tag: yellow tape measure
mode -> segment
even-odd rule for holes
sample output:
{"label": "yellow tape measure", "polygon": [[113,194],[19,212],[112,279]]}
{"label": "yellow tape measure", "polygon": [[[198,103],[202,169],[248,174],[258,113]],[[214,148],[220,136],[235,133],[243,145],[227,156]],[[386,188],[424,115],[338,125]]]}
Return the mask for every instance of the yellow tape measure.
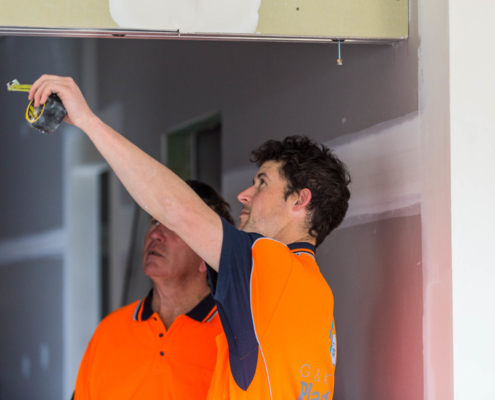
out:
{"label": "yellow tape measure", "polygon": [[[48,98],[46,102],[38,107],[34,107],[34,98],[28,105],[25,116],[29,126],[43,133],[52,133],[60,124],[67,113],[67,112],[58,96],[55,94],[51,94]],[[29,92],[32,86],[29,84],[20,84],[16,79],[11,82],[7,83],[7,87],[8,91],[21,92]]]}
{"label": "yellow tape measure", "polygon": [[40,118],[43,113],[46,103],[42,105],[39,107],[35,108],[33,104],[34,100],[32,100],[29,104],[27,109],[26,112],[26,118],[30,123],[35,122]]}
{"label": "yellow tape measure", "polygon": [[[32,100],[27,107],[26,114],[26,118],[30,123],[37,121],[40,117],[43,112],[45,105],[35,108]],[[16,79],[11,82],[7,83],[8,91],[23,92],[29,92],[32,86],[31,84],[20,84]]]}
{"label": "yellow tape measure", "polygon": [[25,92],[29,92],[30,88],[31,90],[32,85],[28,84],[20,84],[17,80],[13,80],[12,82],[7,83],[7,87],[9,91]]}

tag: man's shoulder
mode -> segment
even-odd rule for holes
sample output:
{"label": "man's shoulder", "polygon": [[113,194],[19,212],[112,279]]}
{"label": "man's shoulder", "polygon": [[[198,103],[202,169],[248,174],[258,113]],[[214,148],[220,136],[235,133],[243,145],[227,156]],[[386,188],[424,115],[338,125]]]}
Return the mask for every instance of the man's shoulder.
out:
{"label": "man's shoulder", "polygon": [[265,237],[261,237],[253,242],[253,249],[268,256],[272,256],[276,254],[277,257],[281,256],[285,256],[287,262],[289,259],[300,259],[300,255],[309,256],[309,258],[303,257],[301,259],[306,261],[310,261],[316,264],[315,257],[315,247],[311,243],[301,242],[294,243],[287,245],[275,239]]}
{"label": "man's shoulder", "polygon": [[299,242],[288,245],[273,239],[263,237],[257,240],[253,245],[253,260],[258,267],[262,267],[264,275],[271,275],[275,280],[282,273],[291,275],[296,279],[308,279],[325,281],[315,260],[315,249],[313,245],[305,242]]}
{"label": "man's shoulder", "polygon": [[283,243],[273,239],[261,236],[254,241],[252,247],[253,251],[259,252],[263,255],[269,257],[278,257],[282,255],[286,255],[287,260],[291,258],[292,254],[288,246]]}
{"label": "man's shoulder", "polygon": [[141,301],[141,299],[130,304],[120,308],[112,312],[103,319],[100,323],[97,329],[97,332],[102,333],[120,327],[127,325],[135,320],[135,311]]}

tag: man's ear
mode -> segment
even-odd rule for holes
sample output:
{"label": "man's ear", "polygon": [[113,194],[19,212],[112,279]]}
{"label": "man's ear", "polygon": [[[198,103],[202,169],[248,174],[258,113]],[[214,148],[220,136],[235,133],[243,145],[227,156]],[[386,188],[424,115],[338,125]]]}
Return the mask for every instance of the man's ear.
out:
{"label": "man's ear", "polygon": [[207,270],[206,265],[204,261],[202,261],[200,265],[199,270],[201,272],[206,272]]}
{"label": "man's ear", "polygon": [[298,211],[306,208],[310,201],[311,201],[312,195],[310,190],[308,189],[303,189],[299,192],[298,196],[296,193],[296,201],[293,208],[293,211]]}

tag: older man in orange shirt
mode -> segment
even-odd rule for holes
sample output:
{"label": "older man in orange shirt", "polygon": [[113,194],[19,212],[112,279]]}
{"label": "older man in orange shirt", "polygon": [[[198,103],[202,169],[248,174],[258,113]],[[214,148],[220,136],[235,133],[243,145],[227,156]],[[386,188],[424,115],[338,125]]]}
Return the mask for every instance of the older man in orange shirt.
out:
{"label": "older man in orange shirt", "polygon": [[[75,400],[104,399],[205,399],[216,363],[217,350],[214,338],[223,331],[214,300],[208,287],[204,262],[186,243],[173,232],[152,218],[145,240],[143,259],[144,272],[153,280],[153,288],[147,297],[114,312],[105,318],[97,328],[81,363],[76,385]],[[228,204],[209,185],[189,180],[188,185],[218,214],[233,223]]]}

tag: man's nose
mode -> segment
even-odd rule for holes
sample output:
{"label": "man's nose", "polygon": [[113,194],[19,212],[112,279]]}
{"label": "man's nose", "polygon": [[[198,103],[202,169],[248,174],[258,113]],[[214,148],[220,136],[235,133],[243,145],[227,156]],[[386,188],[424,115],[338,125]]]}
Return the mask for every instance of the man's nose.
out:
{"label": "man's nose", "polygon": [[154,240],[161,241],[163,242],[165,239],[165,235],[163,231],[160,226],[154,226],[150,229],[149,233],[149,237]]}
{"label": "man's nose", "polygon": [[249,204],[252,198],[253,186],[251,186],[239,194],[237,198],[243,204]]}

